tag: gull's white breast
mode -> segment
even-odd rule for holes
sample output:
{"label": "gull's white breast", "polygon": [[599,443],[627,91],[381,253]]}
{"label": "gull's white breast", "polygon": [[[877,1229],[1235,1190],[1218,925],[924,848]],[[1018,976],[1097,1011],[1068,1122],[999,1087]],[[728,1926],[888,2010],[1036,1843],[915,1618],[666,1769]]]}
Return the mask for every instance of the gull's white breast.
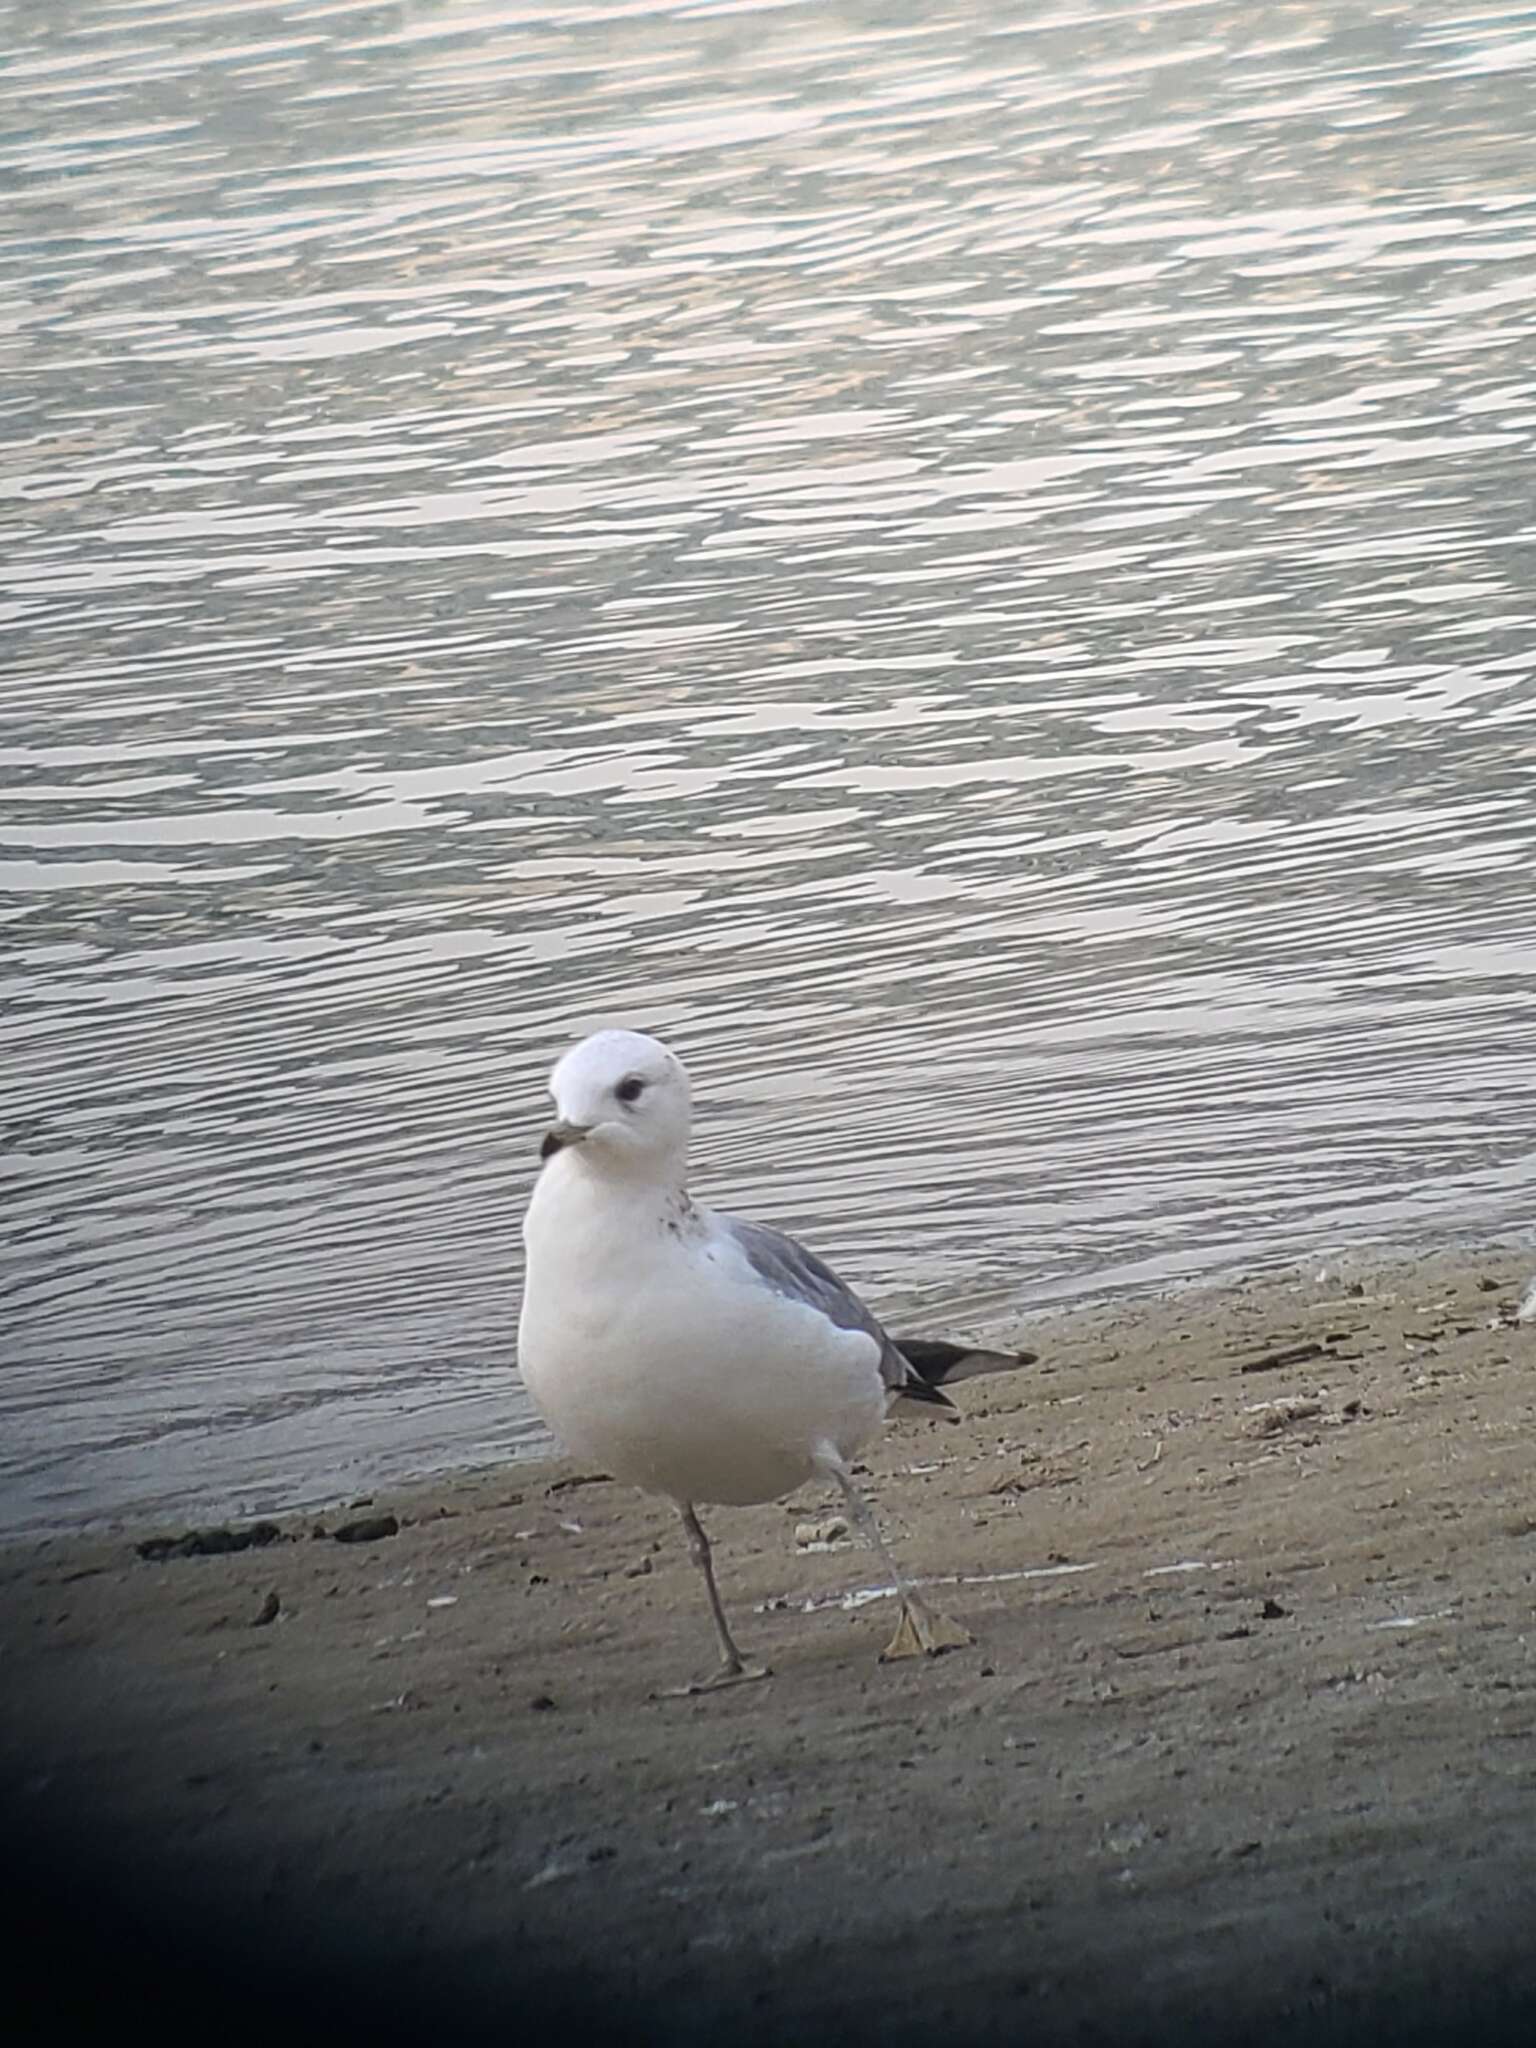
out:
{"label": "gull's white breast", "polygon": [[666,1192],[610,1187],[558,1156],[540,1177],[526,1220],[527,1272],[519,1338],[519,1364],[534,1404],[569,1451],[626,1481],[680,1500],[741,1504],[778,1498],[811,1477],[817,1446],[829,1443],[846,1459],[879,1427],[887,1405],[878,1345],[866,1332],[836,1328],[818,1309],[776,1293],[756,1276],[737,1243],[702,1210],[682,1207]]}

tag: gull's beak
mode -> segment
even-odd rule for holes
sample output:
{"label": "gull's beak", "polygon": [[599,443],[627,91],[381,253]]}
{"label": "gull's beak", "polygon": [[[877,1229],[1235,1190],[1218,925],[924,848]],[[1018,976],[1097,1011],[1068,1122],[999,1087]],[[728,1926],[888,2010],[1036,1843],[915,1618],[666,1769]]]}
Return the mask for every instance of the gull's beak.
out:
{"label": "gull's beak", "polygon": [[566,1147],[578,1144],[584,1140],[592,1127],[560,1122],[552,1126],[547,1132],[541,1144],[540,1159],[546,1161]]}

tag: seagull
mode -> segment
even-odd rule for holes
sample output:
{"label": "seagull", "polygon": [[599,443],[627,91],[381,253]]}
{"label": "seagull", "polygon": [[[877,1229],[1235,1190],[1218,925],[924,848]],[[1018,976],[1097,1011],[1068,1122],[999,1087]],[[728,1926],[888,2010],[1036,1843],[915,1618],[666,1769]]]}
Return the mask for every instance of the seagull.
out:
{"label": "seagull", "polygon": [[899,1625],[881,1660],[939,1653],[971,1642],[970,1634],[927,1604],[886,1547],[871,1508],[853,1479],[850,1462],[902,1396],[958,1422],[953,1402],[918,1373],[862,1302],[821,1260],[788,1235],[698,1204],[687,1187],[692,1090],[683,1063],[658,1039],[628,1030],[603,1030],[580,1041],[559,1060],[548,1083],[558,1118],[543,1140],[541,1169],[525,1216],[526,1276],[519,1331],[519,1366],[533,1404],[570,1453],[676,1505],[706,1592],[721,1657],[711,1676],[668,1691],[682,1697],[769,1676],[742,1657],[726,1618],[698,1505],[768,1503],[817,1478],[836,1483],[858,1528],[889,1572],[901,1601]]}

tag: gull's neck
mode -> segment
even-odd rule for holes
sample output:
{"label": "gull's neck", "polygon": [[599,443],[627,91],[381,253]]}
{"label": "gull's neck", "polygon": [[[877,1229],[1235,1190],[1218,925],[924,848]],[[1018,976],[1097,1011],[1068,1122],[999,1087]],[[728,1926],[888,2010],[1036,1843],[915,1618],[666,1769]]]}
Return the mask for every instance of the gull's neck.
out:
{"label": "gull's neck", "polygon": [[614,1162],[583,1159],[580,1146],[566,1148],[549,1160],[538,1177],[524,1219],[524,1237],[531,1260],[543,1271],[567,1268],[590,1277],[592,1270],[606,1271],[610,1281],[635,1258],[653,1259],[657,1247],[692,1241],[702,1224],[686,1190],[686,1155],[658,1161],[653,1154],[642,1173],[634,1160],[615,1172]]}
{"label": "gull's neck", "polygon": [[589,1151],[583,1145],[565,1148],[545,1166],[539,1180],[572,1193],[646,1207],[688,1205],[688,1163],[686,1150],[632,1157]]}

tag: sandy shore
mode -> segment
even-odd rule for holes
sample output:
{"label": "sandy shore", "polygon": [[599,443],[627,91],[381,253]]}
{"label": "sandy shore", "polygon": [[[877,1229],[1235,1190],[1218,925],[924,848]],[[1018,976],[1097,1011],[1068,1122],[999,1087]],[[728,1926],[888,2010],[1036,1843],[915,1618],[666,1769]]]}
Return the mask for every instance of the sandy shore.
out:
{"label": "sandy shore", "polygon": [[[698,1700],[652,1698],[712,1658],[702,1597],[668,1509],[568,1466],[524,1464],[285,1523],[280,1541],[228,1555],[141,1559],[145,1529],[14,1546],[0,1553],[3,1768],[17,1929],[70,1926],[77,1958],[109,1972],[21,1973],[38,2016],[99,2018],[141,1991],[161,2015],[281,2038],[514,2039],[552,2021],[603,2039],[748,2042],[1261,2038],[1527,2037],[1536,1991],[1536,1329],[1509,1325],[1527,1263],[1500,1252],[1310,1271],[988,1332],[1039,1351],[1038,1364],[954,1386],[964,1426],[901,1419],[872,1454],[868,1483],[900,1551],[978,1642],[931,1664],[878,1665],[891,1603],[847,1604],[876,1581],[865,1552],[796,1542],[837,1504],[818,1496],[710,1517],[728,1607],[773,1680]],[[342,1522],[393,1516],[396,1533],[338,1544]]]}

